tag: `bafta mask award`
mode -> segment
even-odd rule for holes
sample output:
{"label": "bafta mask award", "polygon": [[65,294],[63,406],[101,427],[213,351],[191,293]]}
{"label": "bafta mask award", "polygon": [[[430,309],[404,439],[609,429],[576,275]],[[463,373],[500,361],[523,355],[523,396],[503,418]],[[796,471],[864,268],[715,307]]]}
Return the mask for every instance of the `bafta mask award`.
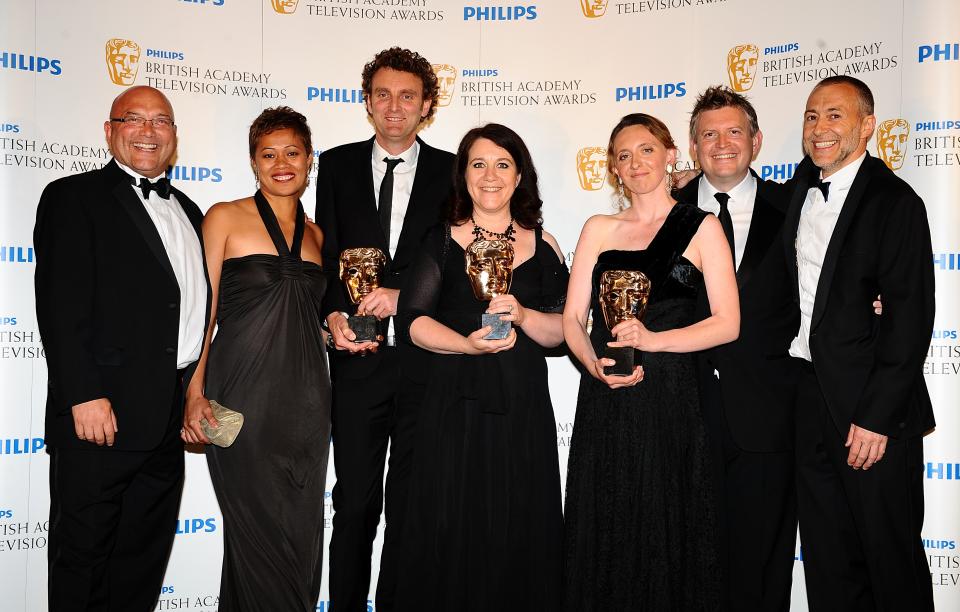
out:
{"label": "bafta mask award", "polygon": [[[600,281],[599,299],[605,322],[609,330],[624,321],[634,318],[642,321],[646,311],[651,285],[651,281],[640,271],[609,270],[602,273]],[[642,353],[630,346],[626,347],[607,347],[603,357],[615,360],[615,365],[603,367],[605,375],[629,376],[642,361]]]}
{"label": "bafta mask award", "polygon": [[[367,295],[380,286],[381,275],[386,262],[386,257],[380,249],[369,247],[345,249],[340,256],[339,274],[341,281],[345,284],[351,302],[356,305]],[[371,315],[352,315],[347,318],[348,325],[356,336],[355,342],[378,341],[378,319]]]}
{"label": "bafta mask award", "polygon": [[[483,240],[477,239],[468,246],[465,252],[466,272],[471,282],[474,294],[478,300],[487,301],[509,292],[511,282],[514,251],[512,244],[507,240]],[[500,320],[500,316],[507,313],[485,313],[481,315],[480,327],[490,326],[492,330],[484,339],[504,339],[510,334],[511,322]]]}

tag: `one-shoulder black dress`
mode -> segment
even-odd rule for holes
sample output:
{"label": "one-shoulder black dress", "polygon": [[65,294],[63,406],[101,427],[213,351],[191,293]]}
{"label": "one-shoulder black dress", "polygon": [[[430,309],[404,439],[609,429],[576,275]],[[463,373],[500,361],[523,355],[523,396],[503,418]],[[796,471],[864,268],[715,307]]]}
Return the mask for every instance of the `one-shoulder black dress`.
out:
{"label": "one-shoulder black dress", "polygon": [[[570,612],[606,612],[617,610],[680,612],[719,609],[719,563],[708,468],[708,451],[699,404],[694,354],[648,353],[643,355],[644,379],[635,386],[613,390],[586,373],[582,376],[569,455],[566,488],[563,610]],[[687,204],[675,204],[647,249],[638,251],[601,251],[593,271],[591,304],[593,311],[592,343],[599,356],[612,338],[602,316],[598,298],[599,277],[606,270],[642,270],[653,284],[644,323],[652,332],[684,327],[695,322],[694,305],[703,275],[682,255],[707,213]]]}
{"label": "one-shoulder black dress", "polygon": [[217,315],[218,330],[211,346],[207,369],[206,396],[244,414],[245,424],[230,448],[207,447],[208,466],[224,520],[224,552],[219,607],[222,612],[255,610],[314,611],[321,585],[324,495],[330,430],[330,383],[321,332],[320,306],[327,280],[319,265],[299,258],[305,226],[303,208],[299,207],[292,245],[288,248],[274,214],[259,191],[255,203],[279,255],[256,254],[225,260],[222,268]]}
{"label": "one-shoulder black dress", "polygon": [[[559,607],[561,570],[562,504],[554,415],[548,389],[547,366],[543,348],[518,329],[513,349],[488,355],[432,354],[429,381],[419,419],[407,511],[402,538],[404,556],[398,573],[397,612],[483,612],[496,611],[553,612]],[[400,317],[404,335],[415,318],[425,314],[465,336],[478,329],[487,303],[475,299],[465,268],[463,249],[450,236],[447,226],[430,233],[407,287],[401,293]],[[514,268],[510,292],[524,307],[559,313],[564,303],[568,273],[564,263],[536,229],[535,255]]]}

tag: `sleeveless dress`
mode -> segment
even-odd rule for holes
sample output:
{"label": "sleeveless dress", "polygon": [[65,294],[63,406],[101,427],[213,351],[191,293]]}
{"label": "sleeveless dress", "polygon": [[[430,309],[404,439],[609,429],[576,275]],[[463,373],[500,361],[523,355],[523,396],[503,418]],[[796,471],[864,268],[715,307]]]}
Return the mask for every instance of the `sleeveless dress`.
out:
{"label": "sleeveless dress", "polygon": [[320,306],[327,280],[319,265],[299,258],[305,226],[303,207],[299,205],[292,245],[288,248],[277,220],[261,192],[254,195],[258,210],[279,255],[254,254],[223,261],[217,316],[218,330],[210,349],[207,369],[206,396],[244,414],[245,424],[231,448],[207,447],[208,468],[224,519],[224,552],[219,607],[220,611],[253,610],[314,611],[321,585],[324,497],[330,429],[330,382],[321,331]]}
{"label": "sleeveless dress", "polygon": [[[397,612],[555,611],[559,605],[561,571],[562,505],[554,413],[549,394],[544,349],[515,327],[518,337],[512,350],[480,356],[432,354],[428,385],[419,419],[402,547],[405,555],[398,575]],[[418,317],[425,314],[465,336],[477,329],[487,303],[476,300],[465,270],[464,251],[450,236],[448,225],[429,234],[424,250],[401,297],[399,331],[409,339],[409,325]],[[565,299],[568,270],[537,228],[535,255],[514,268],[510,292],[524,307],[560,313]]]}
{"label": "sleeveless dress", "polygon": [[[664,612],[719,610],[719,565],[716,529],[708,467],[708,449],[699,405],[695,354],[647,353],[643,355],[644,379],[635,386],[613,390],[585,372],[582,376],[569,455],[565,510],[563,611],[606,612],[617,610]],[[593,323],[591,341],[599,356],[612,338],[604,322],[598,296],[599,278],[605,270],[640,270],[653,282],[644,323],[652,332],[684,327],[695,322],[694,307],[702,276],[697,268],[681,256],[707,213],[689,205],[677,203],[645,251],[601,251],[592,274]]]}

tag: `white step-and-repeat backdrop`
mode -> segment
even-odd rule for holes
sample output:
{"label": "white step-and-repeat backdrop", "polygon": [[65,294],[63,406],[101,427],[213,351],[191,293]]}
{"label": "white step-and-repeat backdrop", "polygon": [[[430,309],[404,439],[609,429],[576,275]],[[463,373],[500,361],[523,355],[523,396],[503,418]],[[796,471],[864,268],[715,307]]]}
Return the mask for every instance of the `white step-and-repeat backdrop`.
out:
{"label": "white step-and-repeat backdrop", "polygon": [[[877,97],[878,135],[869,146],[921,194],[931,217],[938,302],[936,325],[924,369],[934,400],[939,427],[926,439],[926,520],[923,532],[938,609],[960,610],[960,414],[956,402],[960,385],[960,5],[950,0],[631,0],[131,0],[123,1],[17,0],[3,3],[0,25],[0,445],[0,609],[15,611],[46,610],[47,458],[42,435],[46,379],[44,355],[34,315],[32,230],[38,197],[49,180],[103,166],[110,158],[101,129],[112,98],[130,84],[150,85],[164,91],[175,107],[181,145],[170,177],[202,207],[251,194],[255,186],[247,155],[247,127],[264,107],[285,104],[305,113],[310,121],[318,151],[372,134],[361,100],[360,69],[377,50],[397,44],[418,50],[434,64],[443,86],[437,117],[420,135],[431,144],[453,151],[465,130],[489,120],[506,123],[525,137],[540,172],[546,226],[571,255],[582,223],[589,215],[613,210],[603,151],[611,127],[627,112],[644,111],[665,120],[682,150],[681,165],[692,165],[687,149],[687,121],[697,93],[712,84],[728,84],[751,97],[766,139],[754,167],[763,178],[787,179],[801,156],[800,135],[803,104],[813,84],[827,75],[850,74],[867,81]],[[191,453],[174,550],[156,609],[216,610],[223,523],[202,454]],[[550,370],[557,425],[557,448],[564,472],[574,413],[578,374],[566,358],[552,358]],[[798,541],[794,595],[795,609],[806,609]],[[316,610],[329,610],[325,586]],[[313,209],[313,188],[303,196],[308,210]]]}

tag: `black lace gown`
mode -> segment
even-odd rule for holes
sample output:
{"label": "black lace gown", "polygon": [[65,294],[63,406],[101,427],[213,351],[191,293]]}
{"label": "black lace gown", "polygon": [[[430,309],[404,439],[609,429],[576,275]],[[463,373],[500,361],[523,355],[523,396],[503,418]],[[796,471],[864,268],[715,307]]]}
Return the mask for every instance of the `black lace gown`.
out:
{"label": "black lace gown", "polygon": [[245,424],[230,448],[207,447],[207,461],[224,522],[224,553],[219,606],[220,612],[257,610],[314,611],[320,590],[322,560],[324,495],[330,432],[330,386],[320,324],[320,304],[327,280],[319,265],[300,259],[300,248],[305,227],[303,210],[300,206],[292,244],[289,249],[271,209],[259,191],[255,196],[258,210],[279,254],[256,254],[230,259],[223,262],[217,315],[218,331],[211,346],[207,369],[206,396],[244,414]]}
{"label": "black lace gown", "polygon": [[[633,387],[612,390],[587,373],[582,376],[569,455],[566,488],[564,550],[564,610],[570,612],[606,612],[617,610],[662,612],[719,610],[719,568],[712,497],[708,476],[708,450],[700,411],[694,354],[646,353],[643,357],[645,379]],[[682,327],[695,322],[694,305],[702,275],[682,254],[706,214],[695,207],[677,203],[646,250],[638,251],[601,251],[592,276],[593,327],[590,339],[599,356],[612,338],[604,322],[598,299],[599,276],[606,270],[640,270],[653,281],[644,324],[653,332]]]}
{"label": "black lace gown", "polygon": [[[399,574],[396,610],[403,612],[555,611],[560,606],[562,505],[554,416],[548,388],[546,359],[542,348],[517,328],[518,339],[511,350],[483,356],[432,354],[428,386],[419,420],[408,507],[402,540],[404,556]],[[464,252],[445,227],[431,233],[407,287],[401,293],[399,332],[408,334],[410,322],[425,314],[466,336],[477,329],[486,304],[475,299],[464,267]],[[523,306],[556,313],[562,309],[568,276],[566,267],[537,230],[535,255],[514,269],[511,292]]]}

